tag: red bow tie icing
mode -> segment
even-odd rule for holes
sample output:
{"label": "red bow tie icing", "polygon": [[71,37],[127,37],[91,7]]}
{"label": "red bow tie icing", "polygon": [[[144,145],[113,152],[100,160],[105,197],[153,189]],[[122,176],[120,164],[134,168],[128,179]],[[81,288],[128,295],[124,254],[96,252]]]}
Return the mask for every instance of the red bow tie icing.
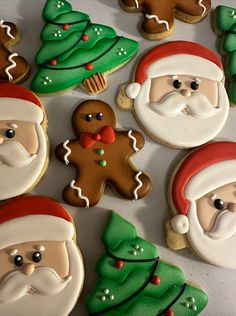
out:
{"label": "red bow tie icing", "polygon": [[109,126],[106,126],[102,128],[99,133],[94,134],[87,132],[85,132],[81,133],[80,137],[80,141],[81,145],[85,148],[88,148],[95,144],[97,142],[102,142],[108,144],[110,144],[114,142],[115,140],[115,134],[113,128]]}

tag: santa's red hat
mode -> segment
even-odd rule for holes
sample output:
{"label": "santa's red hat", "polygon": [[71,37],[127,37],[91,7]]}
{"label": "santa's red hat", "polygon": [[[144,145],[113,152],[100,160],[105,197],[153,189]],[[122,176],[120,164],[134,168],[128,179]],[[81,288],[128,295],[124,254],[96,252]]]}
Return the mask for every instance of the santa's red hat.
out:
{"label": "santa's red hat", "polygon": [[63,207],[53,200],[47,197],[37,196],[26,196],[13,199],[4,204],[0,205],[0,249],[8,247],[12,245],[28,242],[37,241],[62,241],[71,240],[73,237],[75,232],[71,216],[67,212]]}
{"label": "santa's red hat", "polygon": [[43,106],[39,98],[31,91],[23,87],[16,84],[10,83],[0,83],[0,120],[12,120],[27,121],[40,124],[43,120],[44,116]]}
{"label": "santa's red hat", "polygon": [[188,221],[187,217],[191,201],[195,201],[213,190],[222,186],[236,181],[236,143],[229,141],[222,141],[218,142],[213,142],[202,146],[194,150],[183,160],[174,177],[171,186],[171,198],[175,209],[178,214],[172,220],[172,228],[179,233],[185,233],[188,229]]}
{"label": "santa's red hat", "polygon": [[174,41],[163,44],[152,49],[143,57],[137,67],[135,75],[135,82],[130,84],[126,89],[126,93],[129,98],[134,99],[137,97],[142,83],[148,78],[153,78],[168,75],[190,75],[196,77],[203,77],[220,82],[223,78],[224,75],[223,70],[223,66],[220,60],[213,52],[199,44],[187,41]]}

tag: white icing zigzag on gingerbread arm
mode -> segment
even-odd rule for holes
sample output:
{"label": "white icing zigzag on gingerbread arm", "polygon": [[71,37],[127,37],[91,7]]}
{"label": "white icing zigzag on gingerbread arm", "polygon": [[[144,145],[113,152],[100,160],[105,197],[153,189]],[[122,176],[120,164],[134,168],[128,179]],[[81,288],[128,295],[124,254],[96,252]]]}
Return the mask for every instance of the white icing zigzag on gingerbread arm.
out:
{"label": "white icing zigzag on gingerbread arm", "polygon": [[128,137],[133,141],[133,147],[132,147],[136,153],[137,151],[138,153],[139,149],[137,146],[137,140],[132,134],[133,131],[131,129],[128,133]]}
{"label": "white icing zigzag on gingerbread arm", "polygon": [[157,24],[165,24],[166,29],[168,32],[170,28],[169,27],[169,23],[165,20],[160,20],[157,15],[152,15],[146,14],[146,18],[149,19],[154,19]]}
{"label": "white icing zigzag on gingerbread arm", "polygon": [[13,39],[15,39],[15,37],[10,33],[11,29],[10,26],[4,24],[4,20],[2,18],[0,21],[0,27],[2,28],[6,28],[6,32],[9,37]]}
{"label": "white icing zigzag on gingerbread arm", "polygon": [[75,186],[75,180],[72,180],[70,184],[70,188],[71,188],[77,191],[78,195],[79,198],[85,201],[86,205],[86,208],[89,208],[89,199],[85,196],[82,195],[82,191],[80,187]]}
{"label": "white icing zigzag on gingerbread arm", "polygon": [[135,5],[138,10],[139,6],[138,0],[133,0],[135,1]]}
{"label": "white icing zigzag on gingerbread arm", "polygon": [[11,58],[16,57],[19,55],[16,53],[11,54],[8,58],[8,61],[12,64],[5,69],[5,73],[7,74],[9,81],[12,81],[14,79],[12,75],[11,75],[9,71],[13,68],[16,67],[16,62]]}
{"label": "white icing zigzag on gingerbread arm", "polygon": [[204,16],[207,10],[205,6],[204,6],[202,2],[204,0],[199,0],[198,3],[199,6],[203,8],[203,11],[202,16]]}
{"label": "white icing zigzag on gingerbread arm", "polygon": [[64,156],[64,160],[66,165],[70,165],[69,164],[68,156],[71,154],[71,150],[67,145],[69,144],[69,140],[68,139],[63,143],[63,147],[66,151],[66,154]]}
{"label": "white icing zigzag on gingerbread arm", "polygon": [[142,181],[139,179],[139,176],[142,175],[142,172],[140,171],[136,174],[135,179],[137,181],[138,185],[134,191],[133,193],[134,195],[134,199],[137,200],[138,200],[139,197],[138,196],[137,192],[143,185]]}

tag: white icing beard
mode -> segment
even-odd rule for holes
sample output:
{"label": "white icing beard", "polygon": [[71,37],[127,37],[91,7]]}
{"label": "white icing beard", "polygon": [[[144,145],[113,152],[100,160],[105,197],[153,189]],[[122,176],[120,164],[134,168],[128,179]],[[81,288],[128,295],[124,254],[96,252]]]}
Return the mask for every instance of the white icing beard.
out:
{"label": "white icing beard", "polygon": [[[17,164],[17,160],[16,157],[8,157],[8,164],[0,164],[0,177],[3,181],[0,181],[0,200],[8,199],[9,198],[20,195],[26,192],[36,182],[42,171],[44,167],[47,156],[47,143],[45,135],[41,125],[36,124],[36,129],[39,142],[39,147],[38,151],[36,155],[29,156],[27,161],[27,155],[24,156],[22,149],[16,150],[18,155],[22,161],[22,163]],[[1,146],[5,146],[4,143],[0,145],[0,156],[1,154]]]}
{"label": "white icing beard", "polygon": [[[134,101],[134,110],[137,118],[141,125],[149,132],[150,136],[157,140],[160,140],[172,146],[184,148],[196,147],[209,141],[215,137],[222,129],[226,121],[229,110],[229,101],[224,87],[222,83],[218,83],[218,90],[219,94],[218,99],[218,108],[215,114],[213,112],[210,117],[200,118],[199,115],[187,115],[181,112],[174,116],[165,116],[160,114],[153,110],[153,106],[150,102],[150,97],[151,79],[146,79],[144,83],[141,86],[140,92]],[[196,113],[196,106],[195,111]]]}
{"label": "white icing beard", "polygon": [[[188,216],[189,222],[190,227],[187,235],[188,240],[195,253],[204,260],[209,263],[225,268],[236,269],[236,246],[235,248],[236,240],[236,233],[233,234],[232,231],[234,225],[231,222],[231,234],[226,231],[223,238],[222,229],[227,228],[221,226],[216,222],[212,230],[213,233],[216,228],[218,228],[221,234],[221,238],[216,239],[209,236],[203,230],[198,220],[196,209],[196,205],[195,201],[191,201],[190,204]],[[234,215],[236,219],[236,214],[229,214],[232,219]],[[232,235],[231,236],[227,238],[227,235]]]}
{"label": "white icing beard", "polygon": [[58,294],[52,295],[42,295],[35,293],[27,293],[25,296],[14,302],[5,304],[0,301],[0,315],[9,316],[33,316],[53,316],[51,315],[60,316],[68,316],[75,305],[82,288],[84,277],[84,272],[83,263],[81,255],[73,240],[66,242],[69,258],[70,269],[69,274],[72,278],[62,290]]}

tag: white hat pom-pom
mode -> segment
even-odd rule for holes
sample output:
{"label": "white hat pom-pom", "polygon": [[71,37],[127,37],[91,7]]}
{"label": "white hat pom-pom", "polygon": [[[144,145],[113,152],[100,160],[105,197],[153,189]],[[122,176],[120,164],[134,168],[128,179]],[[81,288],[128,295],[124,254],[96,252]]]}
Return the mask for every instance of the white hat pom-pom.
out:
{"label": "white hat pom-pom", "polygon": [[136,82],[134,83],[129,84],[126,88],[126,94],[130,99],[134,99],[138,96],[141,86],[139,83]]}
{"label": "white hat pom-pom", "polygon": [[174,231],[175,232],[182,235],[183,234],[187,233],[189,229],[189,221],[187,217],[187,216],[179,214],[175,216],[171,219],[171,224],[172,228]]}

